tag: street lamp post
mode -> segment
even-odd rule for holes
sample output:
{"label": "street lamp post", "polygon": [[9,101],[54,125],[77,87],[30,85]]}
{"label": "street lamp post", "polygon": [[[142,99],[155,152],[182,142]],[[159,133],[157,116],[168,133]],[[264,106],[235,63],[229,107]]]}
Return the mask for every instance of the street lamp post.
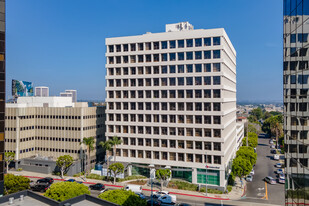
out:
{"label": "street lamp post", "polygon": [[151,182],[151,206],[153,206],[153,178],[150,178]]}

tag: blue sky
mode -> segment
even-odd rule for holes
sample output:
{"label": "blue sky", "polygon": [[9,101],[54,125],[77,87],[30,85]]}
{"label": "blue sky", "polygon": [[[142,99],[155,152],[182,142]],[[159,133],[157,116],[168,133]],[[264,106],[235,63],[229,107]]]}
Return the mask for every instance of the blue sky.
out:
{"label": "blue sky", "polygon": [[237,52],[237,101],[265,101],[282,100],[282,30],[282,0],[262,0],[258,1],[236,0],[214,0],[155,0],[151,1],[133,0],[87,0],[29,0],[25,1],[11,0],[7,2],[6,11],[7,43],[6,47],[7,63],[7,91],[9,99],[11,95],[11,79],[32,81],[35,86],[49,86],[51,95],[57,95],[66,89],[78,89],[78,99],[101,100],[105,98],[105,38],[110,37],[126,36],[143,34],[148,31],[153,33],[164,32],[165,24],[189,21],[196,29],[219,28],[224,27]]}

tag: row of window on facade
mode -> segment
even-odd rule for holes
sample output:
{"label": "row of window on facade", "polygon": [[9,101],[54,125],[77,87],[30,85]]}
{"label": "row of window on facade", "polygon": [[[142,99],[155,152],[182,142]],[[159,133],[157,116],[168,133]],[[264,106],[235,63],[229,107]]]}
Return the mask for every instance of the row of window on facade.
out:
{"label": "row of window on facade", "polygon": [[[304,43],[308,42],[308,33],[301,33],[295,34],[297,33],[293,33],[289,35],[290,43],[295,43],[299,42],[300,43]],[[285,44],[286,42],[286,38],[284,38]]]}
{"label": "row of window on facade", "polygon": [[[129,93],[131,99],[138,98],[142,99],[147,98],[220,98],[221,94],[220,90],[213,90],[213,95],[210,94],[212,90],[208,89],[210,90],[168,90],[142,91],[144,90],[138,91],[127,91],[116,91],[114,97],[114,92],[109,90],[108,94],[108,98],[129,98]],[[109,109],[114,109],[114,107],[113,102],[108,102],[109,106]],[[123,103],[124,109],[128,109],[128,104],[130,103],[125,102]],[[116,109],[121,109],[121,105],[118,106],[117,104],[121,104],[116,102]],[[136,106],[131,106],[135,111]],[[131,103],[129,104],[133,105],[136,103]]]}
{"label": "row of window on facade", "polygon": [[196,85],[194,86],[207,85],[220,85],[221,83],[221,76],[196,76],[194,77],[180,77],[160,78],[156,78],[150,79],[152,78],[140,79],[124,79],[108,80],[109,87],[129,87],[130,83],[130,87],[134,87],[155,86],[191,86]]}
{"label": "row of window on facade", "polygon": [[[109,133],[130,134],[142,134],[157,135],[161,135],[182,136],[209,137],[220,138],[221,136],[221,130],[219,129],[213,129],[213,132],[212,130],[208,128],[204,129],[200,128],[189,128],[163,127],[131,126],[109,125],[108,130]],[[210,119],[207,119],[207,121],[211,121],[211,117]],[[192,121],[193,123],[193,118]]]}
{"label": "row of window on facade", "polygon": [[[19,141],[22,142],[32,141],[37,140],[48,141],[52,141],[69,142],[81,142],[81,139],[79,138],[69,138],[53,137],[41,137],[38,136],[34,137],[30,137],[20,138]],[[16,139],[13,139],[7,138],[6,137],[5,142],[9,142],[14,143],[16,142]],[[97,139],[102,138],[105,136],[103,135],[97,135],[96,137]]]}
{"label": "row of window on facade", "polygon": [[182,140],[172,140],[160,139],[140,138],[130,138],[124,137],[122,138],[123,142],[123,145],[139,146],[167,148],[189,149],[202,150],[217,151],[221,151],[221,143],[219,142],[204,142],[200,141]]}
{"label": "row of window on facade", "polygon": [[302,48],[292,47],[290,48],[285,48],[284,51],[284,56],[287,57],[302,57],[307,56],[308,48]]}
{"label": "row of window on facade", "polygon": [[305,75],[300,74],[296,75],[284,75],[284,84],[308,84],[309,75]]}
{"label": "row of window on facade", "polygon": [[79,154],[80,152],[80,150],[63,149],[56,148],[52,148],[38,147],[34,147],[32,148],[20,150],[20,154],[29,152],[34,151],[44,151],[55,152],[68,153],[72,153]]}
{"label": "row of window on facade", "polygon": [[221,51],[219,50],[209,50],[205,51],[185,52],[171,53],[155,54],[137,55],[108,57],[108,64],[123,64],[134,63],[155,62],[159,62],[174,61],[179,60],[177,61],[192,60],[213,59],[217,59],[221,58]]}
{"label": "row of window on facade", "polygon": [[284,71],[294,71],[299,70],[299,71],[303,70],[307,70],[309,68],[308,65],[309,65],[307,60],[306,62],[305,60],[303,61],[285,61],[283,65],[284,67]]}
{"label": "row of window on facade", "polygon": [[[20,131],[32,130],[37,129],[55,130],[78,131],[81,131],[81,128],[79,127],[71,127],[53,126],[27,126],[25,127],[20,127]],[[88,130],[102,128],[106,125],[102,124],[99,124],[101,125],[98,125],[83,127],[84,132],[86,130]],[[5,131],[16,131],[16,127],[7,127],[6,126]]]}
{"label": "row of window on facade", "polygon": [[149,151],[139,150],[117,149],[116,152],[116,156],[126,157],[135,158],[139,158],[154,159],[161,160],[180,161],[189,162],[202,163],[217,164],[221,164],[221,156],[213,155],[209,155],[195,154],[181,153],[167,152]]}
{"label": "row of window on facade", "polygon": [[108,74],[109,76],[118,75],[134,75],[155,74],[166,74],[183,73],[204,72],[220,72],[221,70],[221,63],[216,63],[210,64],[212,63],[209,63],[205,64],[197,64],[175,65],[171,65],[167,66],[167,65],[160,66],[156,66],[150,67],[152,66],[140,67],[133,67],[127,68],[129,67],[117,68],[108,68]]}
{"label": "row of window on facade", "polygon": [[[182,102],[174,103],[176,102],[171,102],[169,103],[162,103],[161,106],[162,109],[160,109],[160,104],[158,103],[145,103],[145,109],[148,110],[154,110],[161,111],[159,110],[179,111],[221,111],[221,104],[219,103],[211,103],[207,102],[203,103],[199,102],[193,103],[188,102],[186,103]],[[108,120],[111,121],[121,121],[121,115],[122,115],[123,122],[124,121],[129,121],[129,114],[119,114],[115,114],[115,120],[114,118],[114,114],[108,114]],[[138,110],[144,110],[144,103],[138,103]],[[145,118],[147,122],[151,122],[151,118],[150,114],[146,114]],[[130,121],[136,121],[135,114],[130,114]],[[136,104],[132,103],[131,110],[136,110]],[[157,115],[156,113],[155,116]],[[174,115],[169,115],[172,116]]]}
{"label": "row of window on facade", "polygon": [[[306,130],[301,130],[303,131],[297,130],[291,130],[290,132],[287,130],[285,130],[286,134],[288,140],[298,140],[303,141],[308,139],[308,131]],[[293,121],[292,124],[293,126]]]}
{"label": "row of window on facade", "polygon": [[284,103],[284,108],[285,112],[305,112],[309,111],[308,108],[308,103]]}
{"label": "row of window on facade", "polygon": [[292,99],[296,99],[298,97],[300,99],[307,98],[308,96],[308,89],[304,89],[300,88],[301,89],[284,89],[284,94],[285,98],[291,97],[290,98]]}
{"label": "row of window on facade", "polygon": [[[154,115],[148,114],[108,114],[108,120],[110,121],[123,122],[138,122],[167,123],[189,123],[191,124],[195,122],[197,124],[202,124],[202,115],[166,115],[152,114]],[[204,123],[206,124],[210,124],[212,123],[211,118],[212,120],[211,115],[206,115],[208,116],[204,116]],[[213,123],[216,124],[220,123],[220,116],[213,116]],[[202,111],[200,110],[195,110],[198,111]],[[195,119],[195,121],[192,120]]]}
{"label": "row of window on facade", "polygon": [[[24,116],[19,116],[20,119],[33,119],[37,118],[46,119],[81,119],[81,116],[73,116],[55,115],[28,115]],[[83,119],[87,119],[100,118],[104,116],[103,114],[100,114],[96,115],[89,115],[83,116]],[[5,116],[5,119],[12,120],[16,120],[16,116]]]}
{"label": "row of window on facade", "polygon": [[221,44],[220,37],[208,37],[206,38],[186,39],[165,41],[145,42],[137,43],[110,45],[108,45],[108,52],[111,53],[116,52],[120,52],[137,51],[152,50],[167,49],[184,48],[208,46],[216,46]]}
{"label": "row of window on facade", "polygon": [[[308,158],[300,158],[290,157],[292,158],[288,158],[289,162],[289,167],[297,167],[301,168],[302,171],[304,167],[308,167]],[[285,165],[287,165],[286,162],[287,159],[285,159]]]}

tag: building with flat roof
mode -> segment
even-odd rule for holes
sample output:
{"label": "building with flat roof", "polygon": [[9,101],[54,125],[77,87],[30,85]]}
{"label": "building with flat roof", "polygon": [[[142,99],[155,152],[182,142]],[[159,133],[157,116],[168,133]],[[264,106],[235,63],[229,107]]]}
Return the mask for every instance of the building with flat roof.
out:
{"label": "building with flat roof", "polygon": [[171,168],[173,177],[182,178],[195,184],[206,184],[206,165],[207,169],[207,183],[210,187],[214,187],[223,190],[227,184],[227,180],[231,170],[231,164],[237,148],[236,117],[236,52],[228,36],[223,28],[215,29],[198,29],[194,30],[191,24],[185,22],[166,26],[166,32],[160,33],[149,33],[142,35],[110,38],[106,39],[107,50],[106,55],[107,60],[106,67],[107,93],[106,124],[107,128],[106,137],[111,138],[116,135],[124,141],[116,150],[117,161],[133,163],[132,173],[150,174],[150,167],[164,167]]}
{"label": "building with flat roof", "polygon": [[49,95],[49,87],[41,86],[39,87],[35,87],[35,96],[40,97],[48,97]]}
{"label": "building with flat roof", "polygon": [[[84,159],[86,154],[86,146],[80,144],[85,137],[95,137],[96,147],[91,153],[91,163],[95,163],[97,159],[103,158],[103,151],[97,148],[99,142],[104,141],[105,125],[105,107],[88,107],[88,102],[83,102],[73,103],[71,97],[19,97],[16,103],[6,103],[6,110],[5,123],[6,141],[5,150],[11,152],[15,152],[15,161],[21,164],[22,169],[29,168],[32,162],[28,159],[33,159],[34,165],[38,166],[43,165],[39,160],[54,161],[60,156],[64,155],[68,155],[72,156],[74,160]],[[36,168],[38,172],[44,170]],[[26,162],[28,164],[23,166]]]}

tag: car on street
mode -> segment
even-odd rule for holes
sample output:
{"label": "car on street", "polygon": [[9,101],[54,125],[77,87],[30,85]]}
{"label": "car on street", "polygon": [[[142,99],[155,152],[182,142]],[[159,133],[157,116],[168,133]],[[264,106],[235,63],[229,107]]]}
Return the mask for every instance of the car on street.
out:
{"label": "car on street", "polygon": [[84,183],[80,181],[76,181],[75,179],[69,179],[64,182],[75,182],[80,184]]}
{"label": "car on street", "polygon": [[[157,200],[153,199],[151,200],[151,199],[147,201],[147,206],[153,206],[151,205],[156,206],[160,206],[161,204],[161,202]],[[151,204],[151,201],[152,201],[153,204]]]}
{"label": "car on street", "polygon": [[272,144],[270,147],[271,149],[275,149],[275,145]]}
{"label": "car on street", "polygon": [[275,166],[275,167],[280,168],[282,167],[282,164],[281,163],[277,163]]}
{"label": "car on street", "polygon": [[273,157],[273,159],[278,161],[280,158],[281,157],[277,154],[274,154]]}
{"label": "car on street", "polygon": [[283,178],[279,177],[278,182],[278,183],[285,184],[285,177]]}
{"label": "car on street", "polygon": [[31,186],[30,189],[33,191],[42,192],[46,192],[46,191],[50,186],[50,184],[46,182],[44,183],[38,183]]}
{"label": "car on street", "polygon": [[91,185],[88,187],[92,190],[100,190],[100,191],[105,189],[105,186],[103,184],[99,183],[93,185]]}
{"label": "car on street", "polygon": [[146,197],[143,193],[139,192],[134,193],[136,194],[142,199],[146,199]]}
{"label": "car on street", "polygon": [[270,184],[276,184],[276,180],[273,178],[269,176],[268,176],[264,178],[264,182],[265,181]]}
{"label": "car on street", "polygon": [[248,175],[246,178],[247,183],[248,182],[252,182],[253,178],[253,176],[252,175]]}
{"label": "car on street", "polygon": [[271,149],[271,154],[276,154],[277,153],[275,149]]}
{"label": "car on street", "polygon": [[283,174],[283,169],[277,169],[276,173],[279,175],[279,174]]}
{"label": "car on street", "polygon": [[113,188],[107,188],[105,189],[100,191],[100,193],[103,193],[107,191],[114,190],[116,189]]}
{"label": "car on street", "polygon": [[154,193],[153,196],[154,198],[158,198],[165,195],[169,195],[169,192],[167,191],[158,191]]}
{"label": "car on street", "polygon": [[161,196],[157,199],[160,201],[162,202],[160,203],[169,204],[176,204],[177,199],[176,195],[170,195],[166,194],[166,195]]}
{"label": "car on street", "polygon": [[52,184],[54,182],[53,178],[47,177],[45,178],[39,179],[38,178],[37,183],[45,183]]}
{"label": "car on street", "polygon": [[271,138],[269,141],[269,144],[273,144],[273,140]]}
{"label": "car on street", "polygon": [[253,168],[250,173],[250,175],[254,175],[255,173]]}
{"label": "car on street", "polygon": [[281,173],[281,174],[278,175],[279,178],[284,179],[285,179],[285,175]]}

